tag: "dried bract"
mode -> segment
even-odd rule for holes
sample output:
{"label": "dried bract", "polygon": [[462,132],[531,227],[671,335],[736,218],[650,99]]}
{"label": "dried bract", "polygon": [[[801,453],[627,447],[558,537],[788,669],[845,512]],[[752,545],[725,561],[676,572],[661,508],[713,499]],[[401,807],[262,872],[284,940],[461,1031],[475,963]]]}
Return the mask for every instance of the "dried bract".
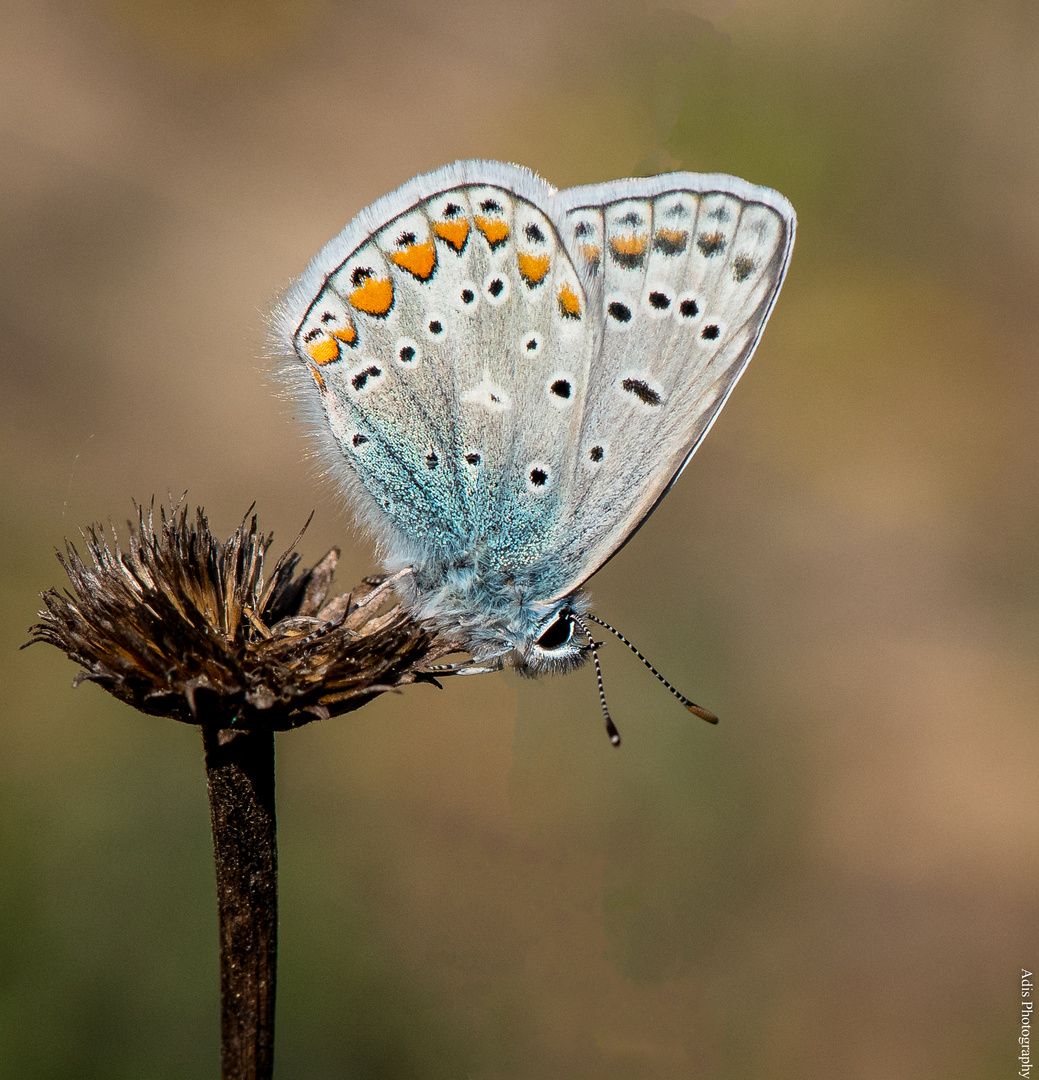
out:
{"label": "dried bract", "polygon": [[201,509],[190,524],[183,504],[155,525],[153,511],[138,507],[137,522],[129,522],[128,550],[122,550],[113,529],[111,544],[97,525],[83,532],[93,566],[87,565],[70,542],[59,557],[71,581],[71,592],[46,591],[39,622],[31,628],[31,641],[54,644],[84,669],[75,681],[91,680],[141,711],[186,722],[252,730],[283,730],[354,710],[381,693],[417,681],[436,681],[426,668],[458,647],[413,621],[398,603],[390,582],[370,578],[349,593],[329,596],[339,552],[334,548],[316,566],[295,576],[301,558],[291,549],[282,555],[265,581],[264,564],[273,536],[259,533],[256,516],[248,517],[225,544],[216,540]]}

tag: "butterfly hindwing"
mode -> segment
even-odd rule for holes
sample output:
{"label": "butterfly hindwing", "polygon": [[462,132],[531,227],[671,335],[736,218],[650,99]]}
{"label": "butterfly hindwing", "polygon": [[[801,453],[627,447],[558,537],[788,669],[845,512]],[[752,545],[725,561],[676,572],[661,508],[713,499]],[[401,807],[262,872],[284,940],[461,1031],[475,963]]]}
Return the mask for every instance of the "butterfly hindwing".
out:
{"label": "butterfly hindwing", "polygon": [[493,476],[498,488],[487,497],[487,555],[495,569],[519,578],[535,575],[541,589],[558,569],[552,556],[558,528],[569,502],[575,450],[588,389],[592,346],[592,326],[587,317],[587,304],[578,276],[552,222],[543,211],[526,201],[513,200],[513,244],[496,265],[507,278],[510,304],[493,328],[493,346],[480,358],[483,365],[469,364],[469,382],[489,374],[510,400],[508,410],[496,416],[474,405],[480,391],[462,388],[460,422],[467,429],[479,423],[482,436],[493,450]]}
{"label": "butterfly hindwing", "polygon": [[[400,271],[372,239],[358,248],[339,266],[334,268],[295,336],[296,351],[311,364],[325,420],[343,458],[369,498],[404,534],[422,543],[427,532],[438,535],[449,527],[456,484],[452,478],[453,438],[450,422],[450,388],[444,360],[421,329],[425,308],[411,290],[399,286]],[[348,330],[324,339],[319,330],[330,325],[329,313],[348,325]]]}
{"label": "butterfly hindwing", "polygon": [[434,561],[472,554],[506,574],[524,566],[546,583],[545,558],[565,511],[589,376],[593,330],[582,285],[553,222],[542,208],[551,202],[552,189],[525,170],[495,163],[462,163],[418,179],[370,208],[319,254],[278,318],[311,374],[323,416],[350,473],[355,501],[369,519],[388,523],[401,544]]}

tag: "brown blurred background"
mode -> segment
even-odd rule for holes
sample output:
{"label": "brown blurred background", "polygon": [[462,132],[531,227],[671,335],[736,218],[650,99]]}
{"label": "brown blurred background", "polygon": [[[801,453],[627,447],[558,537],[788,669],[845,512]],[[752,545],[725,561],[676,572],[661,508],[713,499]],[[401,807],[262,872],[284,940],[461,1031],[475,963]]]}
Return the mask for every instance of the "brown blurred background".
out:
{"label": "brown blurred background", "polygon": [[1016,1073],[1019,969],[1038,967],[1039,549],[1039,10],[1034,3],[919,0],[465,2],[314,0],[6,0],[0,14],[0,346],[3,727],[0,754],[0,1076],[158,1080],[218,1074],[216,925],[201,747],[195,730],[133,714],[90,685],[71,691],[72,664],[43,645],[19,654],[43,587],[64,583],[52,550],[92,520],[126,520],[136,499],[188,492],[226,535],[253,500],[283,547],[315,506],[305,557],[344,543],[343,586],[375,567],[370,550],[316,476],[290,405],[277,399],[264,356],[264,313],[290,277],[363,206],[416,173],[468,155],[525,162],[559,187],[675,168],[728,171],[783,191],[799,210],[800,231],[789,278],[754,362],[693,464],[639,537],[593,581],[598,614],[617,623],[680,687],[724,718],[717,730],[688,717],[622,648],[606,646],[606,689],[626,743],[614,752],[603,735],[591,672],[533,684],[500,674],[389,696],[349,717],[278,737],[282,895],[278,1060],[280,1077],[498,1080],[993,1079]]}

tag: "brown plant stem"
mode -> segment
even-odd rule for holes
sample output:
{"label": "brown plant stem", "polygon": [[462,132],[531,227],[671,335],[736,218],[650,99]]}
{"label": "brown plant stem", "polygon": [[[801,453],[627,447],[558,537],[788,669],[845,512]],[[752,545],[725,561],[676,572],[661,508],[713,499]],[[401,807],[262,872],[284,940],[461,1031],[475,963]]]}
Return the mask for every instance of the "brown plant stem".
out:
{"label": "brown plant stem", "polygon": [[347,593],[330,594],[339,552],[333,549],[311,569],[299,572],[299,556],[290,548],[273,566],[265,559],[273,537],[260,532],[256,516],[248,516],[225,543],[215,538],[204,513],[181,504],[170,511],[138,508],[137,520],[129,522],[125,545],[96,526],[84,531],[90,562],[86,562],[69,542],[62,560],[72,591],[47,590],[30,641],[54,644],[82,667],[74,683],[91,680],[143,713],[197,725],[202,728],[213,834],[220,936],[222,1080],[272,1080],[277,913],[274,733],[351,712],[379,695],[419,681],[435,683],[448,672],[436,662],[460,649],[458,643],[411,618],[394,589],[394,578],[365,579]]}
{"label": "brown plant stem", "polygon": [[273,1067],[277,937],[277,853],[275,803],[274,734],[270,731],[243,731],[202,726],[212,826],[217,889],[220,950],[222,1080],[272,1080]]}

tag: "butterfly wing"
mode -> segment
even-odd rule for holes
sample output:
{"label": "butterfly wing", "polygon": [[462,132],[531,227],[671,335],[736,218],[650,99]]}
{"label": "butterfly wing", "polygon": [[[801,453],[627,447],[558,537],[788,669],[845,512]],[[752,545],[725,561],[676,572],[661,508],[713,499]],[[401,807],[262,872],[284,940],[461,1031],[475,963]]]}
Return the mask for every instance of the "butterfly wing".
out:
{"label": "butterfly wing", "polygon": [[737,382],[756,346],[784,278],[794,239],[795,213],[786,199],[777,193],[729,176],[679,173],[561,191],[556,197],[554,212],[588,295],[589,317],[596,321],[596,341],[585,411],[577,448],[578,466],[570,478],[567,508],[559,526],[560,597],[573,590],[617,552],[648,516],[683,469]]}
{"label": "butterfly wing", "polygon": [[436,568],[466,560],[539,583],[540,594],[556,585],[545,573],[563,509],[562,482],[573,474],[593,348],[593,331],[581,282],[548,212],[555,190],[526,169],[489,162],[461,162],[415,179],[367,209],[317,256],[276,314],[276,335],[283,349],[302,361],[303,391],[314,415],[313,429],[329,446],[340,485],[393,558]]}

